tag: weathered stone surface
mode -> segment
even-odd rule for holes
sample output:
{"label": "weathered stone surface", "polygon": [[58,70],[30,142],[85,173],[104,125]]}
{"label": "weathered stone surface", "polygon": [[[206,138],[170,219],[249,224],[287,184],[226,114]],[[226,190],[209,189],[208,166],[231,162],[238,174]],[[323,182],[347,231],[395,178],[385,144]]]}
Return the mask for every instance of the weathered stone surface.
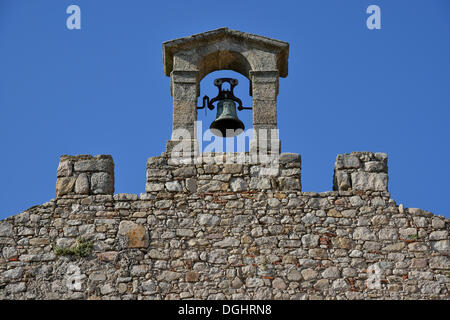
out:
{"label": "weathered stone surface", "polygon": [[128,248],[146,248],[148,245],[148,233],[145,227],[137,224],[131,221],[122,221],[119,226],[118,235],[122,236],[126,236],[128,239]]}
{"label": "weathered stone surface", "polygon": [[91,189],[93,194],[112,194],[114,191],[114,182],[112,178],[109,173],[103,172],[96,172],[92,174],[91,179]]}
{"label": "weathered stone surface", "polygon": [[246,285],[249,289],[250,288],[260,287],[264,285],[264,281],[262,279],[253,277],[251,277],[246,279]]}
{"label": "weathered stone surface", "polygon": [[336,279],[340,277],[340,273],[338,268],[336,267],[329,267],[322,272],[322,277],[326,279]]}
{"label": "weathered stone surface", "polygon": [[101,261],[111,262],[115,261],[118,255],[118,252],[114,251],[108,251],[100,253],[97,254],[97,258]]}
{"label": "weathered stone surface", "polygon": [[314,284],[314,288],[320,291],[327,289],[329,286],[329,280],[327,279],[320,279]]}
{"label": "weathered stone surface", "polygon": [[301,185],[300,180],[299,178],[289,177],[282,177],[278,179],[278,180],[282,190],[296,190],[300,191],[301,189]]}
{"label": "weathered stone surface", "polygon": [[375,234],[367,228],[365,227],[357,227],[354,232],[353,235],[353,239],[358,240],[377,240],[377,238]]}
{"label": "weathered stone surface", "polygon": [[73,171],[73,164],[71,161],[67,160],[65,161],[61,161],[58,166],[57,171],[57,177],[68,177],[72,175]]}
{"label": "weathered stone surface", "polygon": [[196,272],[187,272],[186,275],[186,281],[189,282],[197,282],[199,280],[200,276],[200,274]]}
{"label": "weathered stone surface", "polygon": [[448,231],[446,230],[442,231],[435,231],[430,234],[429,239],[432,240],[443,240],[448,239]]}
{"label": "weathered stone surface", "polygon": [[3,277],[9,280],[18,279],[22,277],[24,273],[24,268],[22,267],[15,267],[17,268],[10,269],[6,271],[1,274],[2,276]]}
{"label": "weathered stone surface", "polygon": [[319,242],[319,238],[321,238],[317,235],[315,235],[307,234],[302,237],[302,242],[303,246],[308,248],[312,248],[317,246]]}
{"label": "weathered stone surface", "polygon": [[288,274],[287,279],[290,281],[297,281],[301,280],[302,276],[300,271],[298,270],[291,270]]}
{"label": "weathered stone surface", "polygon": [[16,248],[14,247],[4,247],[2,250],[2,254],[4,258],[4,259],[8,260],[12,258],[16,258],[18,256],[18,252]]}
{"label": "weathered stone surface", "polygon": [[89,194],[90,189],[89,180],[89,179],[86,173],[81,173],[76,180],[75,185],[75,193],[80,194]]}
{"label": "weathered stone surface", "polygon": [[212,250],[208,255],[208,261],[209,263],[213,263],[222,264],[227,263],[227,251],[224,249],[214,249],[216,250]]}
{"label": "weathered stone surface", "polygon": [[447,270],[450,269],[450,260],[448,256],[434,256],[436,257],[432,257],[429,261],[430,268],[435,269],[443,269]]}
{"label": "weathered stone surface", "polygon": [[231,191],[235,192],[239,191],[243,191],[248,189],[248,185],[246,181],[245,183],[245,180],[241,178],[235,178],[230,181],[230,187]]}
{"label": "weathered stone surface", "polygon": [[123,193],[118,193],[113,196],[113,199],[116,201],[134,201],[138,200],[138,196],[137,194]]}
{"label": "weathered stone surface", "polygon": [[386,167],[384,163],[379,161],[368,161],[364,163],[364,167],[365,171],[370,172],[382,172],[386,170]]}
{"label": "weathered stone surface", "polygon": [[351,173],[352,189],[367,191],[365,190],[376,191],[387,191],[388,181],[388,175],[384,173],[376,173],[356,172]]}
{"label": "weathered stone surface", "polygon": [[314,279],[318,276],[318,272],[310,268],[300,271],[303,278],[305,281],[309,281]]}
{"label": "weathered stone surface", "polygon": [[351,239],[344,237],[334,237],[336,238],[332,238],[332,244],[337,247],[343,249],[351,249],[353,246],[353,242]]}
{"label": "weathered stone surface", "polygon": [[337,186],[337,190],[349,190],[351,187],[351,183],[350,178],[347,172],[343,171],[336,171],[335,173],[335,177]]}
{"label": "weathered stone surface", "polygon": [[194,235],[194,234],[193,230],[189,229],[180,228],[176,230],[176,235],[180,237],[193,237]]}
{"label": "weathered stone surface", "polygon": [[432,222],[432,227],[435,229],[441,229],[445,227],[445,221],[443,219],[435,217],[431,220]]}
{"label": "weathered stone surface", "polygon": [[77,172],[105,172],[112,173],[114,169],[114,165],[111,159],[93,159],[91,160],[83,160],[75,162],[74,166],[74,170]]}
{"label": "weathered stone surface", "polygon": [[0,221],[0,237],[9,237],[14,235],[13,230],[13,225],[10,223],[2,221],[1,223]]}
{"label": "weathered stone surface", "polygon": [[214,226],[220,223],[220,218],[216,216],[209,214],[201,214],[199,217],[199,223],[200,225],[209,226],[209,227]]}
{"label": "weathered stone surface", "polygon": [[154,280],[148,280],[144,282],[141,285],[142,290],[147,294],[153,294],[157,293],[158,290],[157,285]]}
{"label": "weathered stone surface", "polygon": [[192,178],[187,178],[186,181],[186,188],[189,192],[194,193],[197,191],[197,180]]}
{"label": "weathered stone surface", "polygon": [[243,166],[244,165],[240,164],[236,163],[237,164],[225,164],[223,169],[223,173],[237,174],[242,172]]}
{"label": "weathered stone surface", "polygon": [[146,184],[146,192],[155,192],[164,190],[164,184],[162,183],[156,183],[150,182]]}
{"label": "weathered stone surface", "polygon": [[276,289],[283,290],[285,290],[287,286],[283,279],[279,278],[277,278],[272,281],[272,287]]}
{"label": "weathered stone surface", "polygon": [[8,284],[6,287],[6,292],[8,292],[14,294],[20,293],[25,291],[26,290],[26,286],[25,282],[18,282],[20,283],[16,283]]}
{"label": "weathered stone surface", "polygon": [[338,155],[336,161],[336,167],[337,169],[346,168],[344,169],[353,168],[359,168],[361,164],[359,158],[353,155],[350,155],[344,154],[342,155]]}
{"label": "weathered stone surface", "polygon": [[166,182],[165,187],[166,187],[168,191],[177,192],[178,192],[182,191],[182,187],[180,183],[177,181],[169,181],[171,182]]}
{"label": "weathered stone surface", "polygon": [[187,167],[182,167],[175,170],[174,171],[173,173],[174,177],[182,177],[186,178],[187,177],[191,177],[196,175],[196,168],[192,166],[185,166]]}
{"label": "weathered stone surface", "polygon": [[379,231],[378,236],[380,240],[397,240],[398,238],[398,230],[394,228],[384,228]]}
{"label": "weathered stone surface", "polygon": [[157,278],[158,281],[165,281],[170,282],[178,279],[182,277],[182,273],[170,271],[165,270],[167,271],[163,271]]}
{"label": "weathered stone surface", "polygon": [[281,153],[280,156],[279,161],[282,163],[301,162],[301,158],[299,154],[293,153]]}
{"label": "weathered stone surface", "polygon": [[67,194],[72,192],[73,189],[76,181],[75,178],[71,177],[63,177],[57,179],[56,188],[56,196],[59,197]]}
{"label": "weathered stone surface", "polygon": [[225,248],[228,247],[235,247],[239,246],[240,242],[239,240],[233,237],[228,237],[223,240],[215,243],[214,242],[214,246],[219,247]]}
{"label": "weathered stone surface", "polygon": [[198,186],[197,191],[200,192],[210,192],[221,191],[222,189],[223,183],[219,181],[214,180],[202,185]]}
{"label": "weathered stone surface", "polygon": [[444,253],[450,253],[450,240],[441,240],[439,241],[434,241],[431,243],[431,247],[433,250],[438,251]]}

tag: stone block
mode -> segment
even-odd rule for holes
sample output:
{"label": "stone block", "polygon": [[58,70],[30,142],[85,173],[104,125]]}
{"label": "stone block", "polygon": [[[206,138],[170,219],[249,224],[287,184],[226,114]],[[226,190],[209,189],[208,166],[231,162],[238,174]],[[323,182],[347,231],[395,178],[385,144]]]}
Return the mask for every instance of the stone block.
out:
{"label": "stone block", "polygon": [[292,153],[281,153],[279,157],[279,160],[281,164],[292,163],[301,163],[301,158],[300,154]]}
{"label": "stone block", "polygon": [[67,177],[72,175],[73,171],[73,165],[72,161],[68,160],[63,160],[65,161],[60,161],[60,162],[57,169],[57,177]]}
{"label": "stone block", "polygon": [[335,173],[334,179],[335,183],[334,186],[334,190],[344,190],[342,191],[350,190],[351,186],[350,178],[347,172],[342,170],[336,170]]}
{"label": "stone block", "polygon": [[197,192],[197,180],[194,178],[187,178],[185,181],[185,186],[188,192],[194,193]]}
{"label": "stone block", "polygon": [[93,194],[113,194],[114,192],[114,183],[113,179],[109,173],[103,172],[96,172],[92,174],[91,179],[91,189]]}
{"label": "stone block", "polygon": [[56,196],[59,197],[68,194],[72,192],[75,185],[76,179],[73,177],[61,177],[63,178],[58,178],[56,184]]}
{"label": "stone block", "polygon": [[182,187],[180,183],[177,181],[170,181],[165,183],[165,186],[168,191],[175,192],[180,192],[182,191]]}
{"label": "stone block", "polygon": [[355,169],[360,168],[361,164],[359,159],[357,156],[345,154],[339,154],[336,159],[335,169]]}
{"label": "stone block", "polygon": [[244,179],[240,178],[233,178],[230,182],[230,189],[234,192],[243,191],[248,189],[248,185],[246,181]]}
{"label": "stone block", "polygon": [[128,240],[128,248],[147,248],[149,239],[148,233],[145,227],[141,225],[135,223],[131,221],[122,221],[119,225],[118,235],[126,237]]}
{"label": "stone block", "polygon": [[114,172],[114,164],[112,160],[113,159],[92,159],[90,160],[84,160],[76,161],[74,165],[74,171],[77,172],[106,172],[110,173],[110,174]]}
{"label": "stone block", "polygon": [[377,161],[369,161],[364,163],[364,170],[367,172],[386,172],[387,168],[385,164],[383,162]]}
{"label": "stone block", "polygon": [[385,173],[371,173],[359,171],[351,173],[351,179],[352,189],[356,190],[369,191],[388,191],[388,175]]}
{"label": "stone block", "polygon": [[278,180],[281,190],[290,191],[301,191],[301,186],[300,177],[279,177]]}
{"label": "stone block", "polygon": [[14,235],[13,229],[13,225],[12,224],[5,221],[0,221],[0,237],[10,237]]}
{"label": "stone block", "polygon": [[81,173],[76,180],[75,185],[75,193],[80,194],[89,194],[90,189],[89,180],[89,179],[86,173]]}

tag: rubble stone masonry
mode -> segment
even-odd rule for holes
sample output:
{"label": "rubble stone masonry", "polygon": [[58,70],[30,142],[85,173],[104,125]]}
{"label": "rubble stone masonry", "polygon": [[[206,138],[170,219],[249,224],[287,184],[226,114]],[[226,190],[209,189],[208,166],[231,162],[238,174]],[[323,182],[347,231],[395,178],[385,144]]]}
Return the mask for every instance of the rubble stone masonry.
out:
{"label": "rubble stone masonry", "polygon": [[[134,194],[114,194],[114,165],[111,156],[62,156],[57,172],[56,198],[0,221],[0,299],[449,299],[450,282],[449,241],[449,220],[426,211],[397,205],[388,192],[387,155],[382,153],[355,152],[337,156],[334,173],[333,191],[318,193],[301,191],[301,160],[298,154],[284,153],[272,164],[227,162],[227,158],[245,156],[241,154],[203,154],[202,158],[184,163],[172,160],[166,154],[148,159],[146,192],[139,196]],[[87,244],[85,254],[75,254],[82,243]]]}

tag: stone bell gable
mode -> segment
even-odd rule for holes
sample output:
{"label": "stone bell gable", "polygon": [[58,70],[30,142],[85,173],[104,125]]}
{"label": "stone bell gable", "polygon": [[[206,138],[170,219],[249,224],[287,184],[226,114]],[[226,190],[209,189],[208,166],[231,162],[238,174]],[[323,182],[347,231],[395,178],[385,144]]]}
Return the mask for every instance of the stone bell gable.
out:
{"label": "stone bell gable", "polygon": [[[203,77],[216,70],[232,70],[241,74],[250,80],[249,92],[253,99],[253,126],[255,137],[250,143],[250,152],[258,151],[258,129],[268,130],[277,128],[277,97],[279,90],[279,77],[286,77],[288,73],[288,64],[289,46],[287,42],[224,28],[215,30],[170,41],[164,42],[163,47],[164,74],[171,77],[171,94],[173,98],[173,135],[167,146],[168,153],[177,144],[181,143],[176,130],[181,129],[187,130],[193,138],[190,142],[183,141],[191,147],[194,153],[198,153],[195,122],[197,118],[197,100],[200,93],[200,82]],[[263,137],[265,145],[274,146],[280,151],[279,137],[275,134]]]}
{"label": "stone bell gable", "polygon": [[[171,77],[171,91],[173,99],[173,134],[164,153],[149,157],[145,165],[146,179],[142,194],[115,193],[114,162],[110,155],[62,155],[56,171],[56,198],[0,221],[0,299],[268,299],[302,300],[333,299],[449,299],[450,285],[450,219],[419,209],[398,205],[389,192],[388,157],[385,153],[355,152],[337,155],[333,171],[330,164],[330,191],[318,193],[302,191],[300,154],[280,151],[278,137],[255,135],[248,152],[201,153],[193,134],[187,141],[179,138],[178,129],[194,133],[200,80],[210,71],[228,69],[241,73],[250,80],[250,93],[253,97],[253,127],[257,129],[276,129],[278,78],[287,76],[288,43],[281,41],[223,28],[163,43],[164,74]],[[174,156],[173,148],[181,143],[194,148],[180,157]],[[260,142],[275,140],[269,156],[261,156]]]}

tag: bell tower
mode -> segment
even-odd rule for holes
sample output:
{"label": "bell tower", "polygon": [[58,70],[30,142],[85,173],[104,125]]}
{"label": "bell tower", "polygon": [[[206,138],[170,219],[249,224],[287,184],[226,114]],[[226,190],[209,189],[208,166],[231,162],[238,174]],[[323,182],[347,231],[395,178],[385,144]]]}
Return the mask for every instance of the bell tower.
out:
{"label": "bell tower", "polygon": [[166,153],[170,153],[175,148],[182,149],[185,155],[197,155],[199,151],[196,136],[196,126],[198,102],[200,91],[200,81],[209,73],[219,70],[232,70],[241,74],[249,79],[250,85],[249,92],[252,97],[253,127],[253,138],[250,142],[250,153],[265,150],[271,153],[280,153],[280,143],[277,127],[277,98],[279,86],[279,77],[286,77],[288,73],[288,63],[289,43],[265,37],[224,28],[169,41],[163,43],[163,53],[164,73],[171,78],[171,94],[173,98],[173,119],[171,139],[167,143]]}

